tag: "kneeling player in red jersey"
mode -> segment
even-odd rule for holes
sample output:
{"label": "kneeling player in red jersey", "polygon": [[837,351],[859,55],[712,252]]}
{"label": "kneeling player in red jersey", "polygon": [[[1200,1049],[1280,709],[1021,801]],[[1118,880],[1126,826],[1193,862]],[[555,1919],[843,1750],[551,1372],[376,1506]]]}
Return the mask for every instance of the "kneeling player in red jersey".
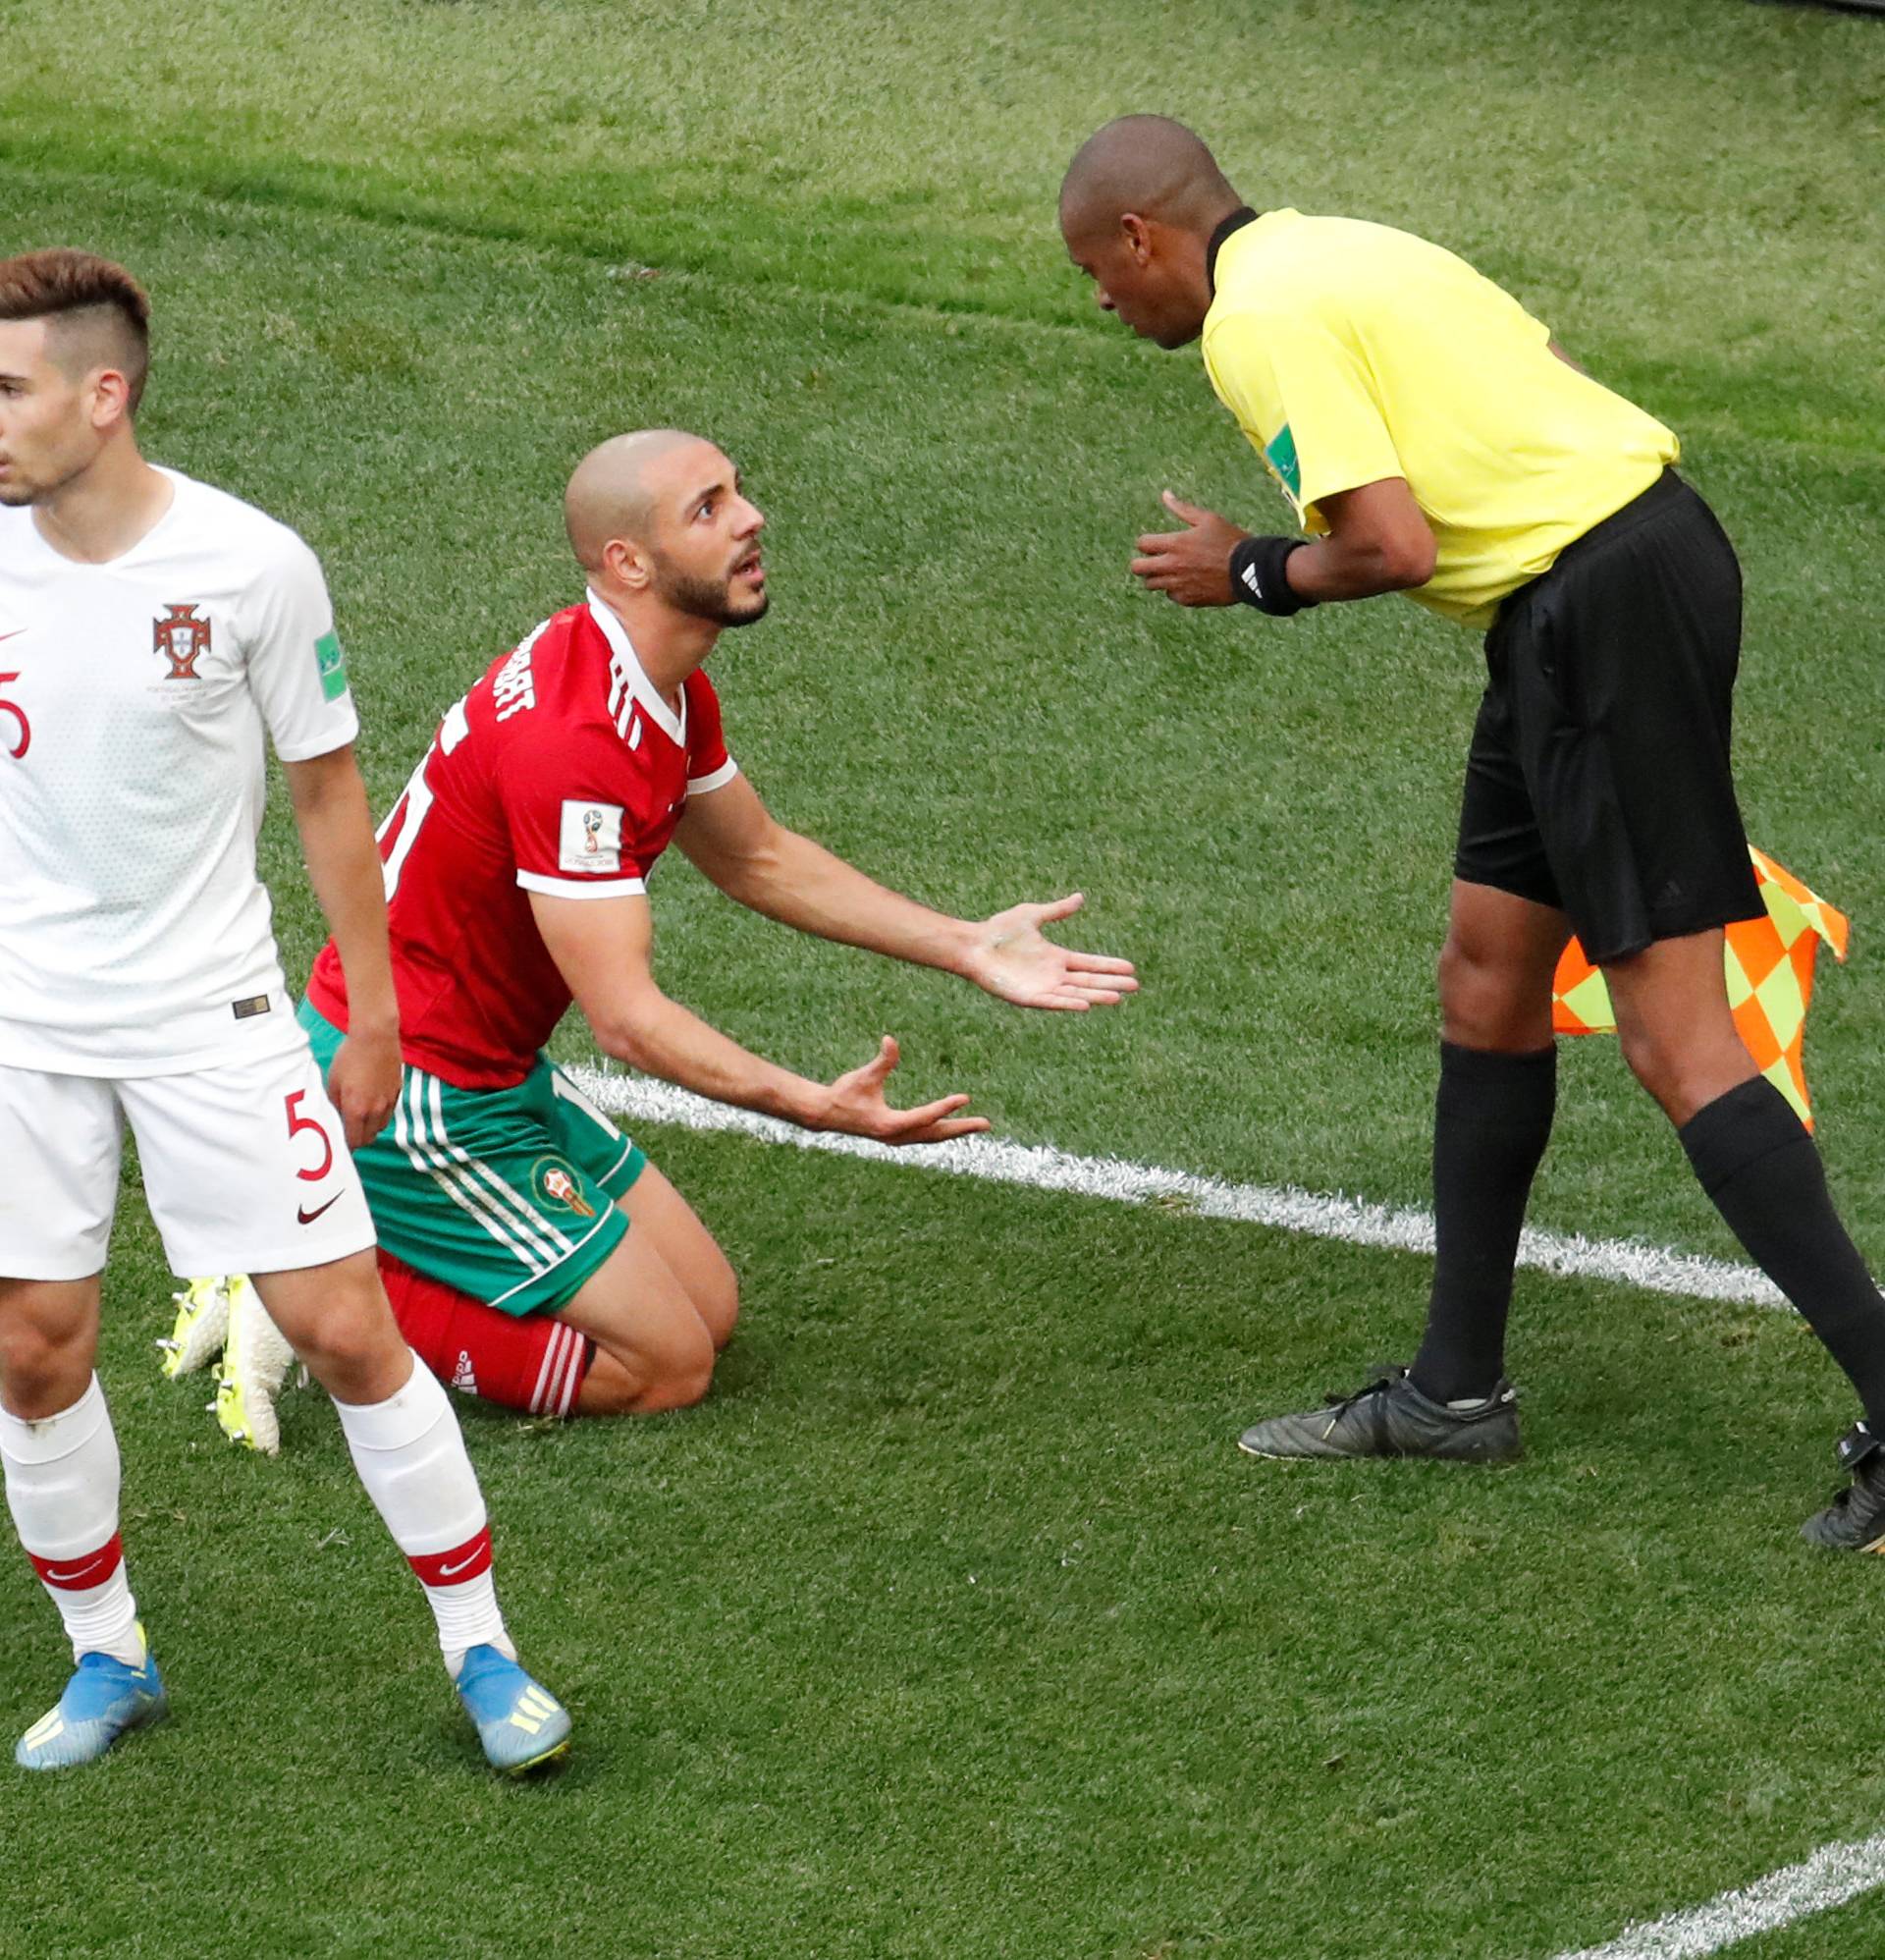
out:
{"label": "kneeling player in red jersey", "polygon": [[[979,923],[944,916],[898,895],[774,820],[725,748],[718,698],[701,667],[725,628],[757,622],[769,604],[759,543],[763,521],[727,456],[698,436],[656,429],[611,439],[581,461],[565,497],[568,536],[589,582],[585,598],[538,626],[454,706],[380,833],[401,1017],[404,1080],[393,1123],[356,1158],[380,1240],[386,1284],[404,1333],[446,1381],[511,1405],[554,1413],[651,1413],[698,1402],[734,1326],[738,1292],[730,1266],[684,1198],[540,1050],[573,998],[606,1055],[705,1095],[803,1124],[900,1144],[936,1141],[987,1128],[959,1093],[905,1111],[885,1100],[896,1043],[826,1085],[756,1057],[661,993],[652,973],[648,877],[672,838],[711,881],[745,905],[809,933],[952,972],[1018,1006],[1076,1010],[1116,1004],[1137,985],[1130,962],[1060,949],[1040,928],[1078,909],[1080,898],[1014,906]],[[223,1426],[253,1441],[273,1425],[262,1345],[242,1340],[241,1318],[224,1364]],[[332,941],[317,959],[300,1016],[322,1061],[341,1043],[349,1018],[345,978]],[[178,1337],[190,1345],[188,1298]]]}

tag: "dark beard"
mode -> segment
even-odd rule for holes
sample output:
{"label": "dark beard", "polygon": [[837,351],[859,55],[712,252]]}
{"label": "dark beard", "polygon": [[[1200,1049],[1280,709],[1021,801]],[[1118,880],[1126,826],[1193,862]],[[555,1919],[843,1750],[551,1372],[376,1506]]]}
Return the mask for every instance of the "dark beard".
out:
{"label": "dark beard", "polygon": [[753,624],[762,618],[768,609],[771,595],[762,592],[756,604],[743,610],[734,608],[729,601],[728,582],[716,582],[679,573],[657,562],[657,590],[662,598],[681,613],[727,629]]}

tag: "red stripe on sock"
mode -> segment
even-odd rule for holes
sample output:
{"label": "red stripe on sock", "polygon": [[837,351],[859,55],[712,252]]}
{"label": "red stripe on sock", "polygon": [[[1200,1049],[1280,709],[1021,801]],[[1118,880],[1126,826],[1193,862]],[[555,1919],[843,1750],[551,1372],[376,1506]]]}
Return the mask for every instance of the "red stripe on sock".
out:
{"label": "red stripe on sock", "polygon": [[115,1532],[106,1544],[92,1552],[73,1557],[44,1558],[28,1551],[27,1555],[39,1577],[48,1585],[61,1590],[86,1590],[105,1583],[123,1562],[121,1536]]}
{"label": "red stripe on sock", "polygon": [[492,1565],[491,1534],[488,1524],[471,1539],[456,1548],[439,1553],[408,1555],[408,1562],[422,1583],[430,1587],[447,1587],[465,1583],[489,1571]]}

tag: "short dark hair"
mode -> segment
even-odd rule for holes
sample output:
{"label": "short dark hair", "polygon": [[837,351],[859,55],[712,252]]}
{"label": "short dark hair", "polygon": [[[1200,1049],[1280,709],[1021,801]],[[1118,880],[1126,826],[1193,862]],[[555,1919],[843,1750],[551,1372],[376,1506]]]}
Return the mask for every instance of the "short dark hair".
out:
{"label": "short dark hair", "polygon": [[84,251],[56,247],[27,252],[0,261],[0,319],[25,320],[44,318],[108,326],[119,339],[120,365],[129,383],[130,409],[135,413],[142,394],[149,358],[149,299],[141,285],[120,264]]}

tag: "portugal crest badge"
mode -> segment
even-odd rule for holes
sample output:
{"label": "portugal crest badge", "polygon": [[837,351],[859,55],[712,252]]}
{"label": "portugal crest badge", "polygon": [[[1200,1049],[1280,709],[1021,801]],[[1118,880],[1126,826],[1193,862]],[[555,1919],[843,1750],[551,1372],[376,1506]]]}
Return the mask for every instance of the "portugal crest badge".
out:
{"label": "portugal crest badge", "polygon": [[153,621],[153,648],[170,662],[166,681],[199,680],[196,663],[211,647],[211,622],[197,616],[197,605],[193,602],[187,604],[166,603],[165,616]]}

